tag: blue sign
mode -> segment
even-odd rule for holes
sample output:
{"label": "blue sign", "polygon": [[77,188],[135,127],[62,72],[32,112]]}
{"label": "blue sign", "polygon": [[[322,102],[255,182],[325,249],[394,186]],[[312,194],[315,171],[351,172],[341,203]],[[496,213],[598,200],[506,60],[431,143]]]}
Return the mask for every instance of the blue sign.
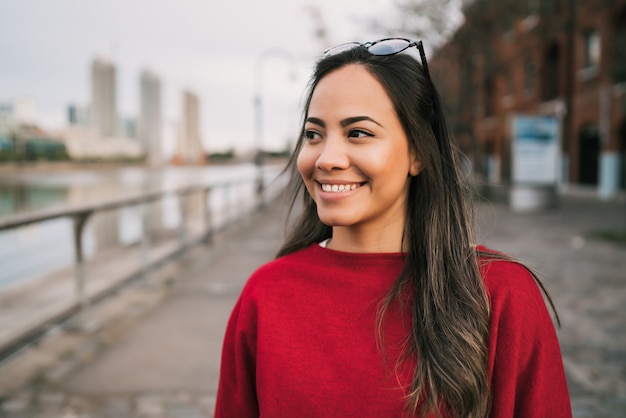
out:
{"label": "blue sign", "polygon": [[511,121],[512,145],[512,179],[514,183],[545,185],[552,185],[557,184],[559,168],[560,120],[554,116],[514,116]]}

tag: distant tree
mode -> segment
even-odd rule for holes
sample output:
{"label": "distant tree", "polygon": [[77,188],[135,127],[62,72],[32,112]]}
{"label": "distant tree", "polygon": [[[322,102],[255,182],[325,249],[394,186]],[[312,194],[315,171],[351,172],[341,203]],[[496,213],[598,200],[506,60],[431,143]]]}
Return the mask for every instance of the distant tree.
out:
{"label": "distant tree", "polygon": [[330,42],[328,27],[324,18],[321,10],[319,6],[313,3],[306,5],[303,10],[310,18],[312,22],[313,26],[313,37],[319,44],[319,49],[323,50],[333,45],[331,41]]}
{"label": "distant tree", "polygon": [[414,38],[423,40],[426,49],[431,50],[435,49],[446,41],[457,29],[462,22],[463,18],[461,7],[463,0],[395,0],[394,10],[388,20],[391,24],[381,22],[377,20],[370,22],[374,29],[382,31],[391,35],[404,35]]}

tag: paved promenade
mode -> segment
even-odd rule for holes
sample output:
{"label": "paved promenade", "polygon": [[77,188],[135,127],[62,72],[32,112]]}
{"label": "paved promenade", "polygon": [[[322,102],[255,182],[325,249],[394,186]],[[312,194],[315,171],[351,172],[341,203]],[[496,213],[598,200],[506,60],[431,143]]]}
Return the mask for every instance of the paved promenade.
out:
{"label": "paved promenade", "polygon": [[[0,373],[13,376],[15,382],[36,364],[42,365],[33,383],[15,389],[0,406],[0,417],[13,418],[140,418],[204,418],[213,416],[222,337],[229,313],[245,280],[256,267],[272,257],[280,243],[284,229],[285,204],[274,203],[244,222],[223,233],[212,247],[200,247],[184,259],[154,272],[148,282],[139,283],[91,310],[88,316],[101,327],[88,334],[59,330],[34,348],[13,359]],[[479,242],[517,256],[538,269],[557,306],[562,324],[559,332],[575,417],[626,417],[626,247],[592,238],[593,231],[626,229],[626,205],[623,200],[609,202],[563,196],[559,208],[536,213],[513,213],[504,204],[482,203],[478,206]]]}

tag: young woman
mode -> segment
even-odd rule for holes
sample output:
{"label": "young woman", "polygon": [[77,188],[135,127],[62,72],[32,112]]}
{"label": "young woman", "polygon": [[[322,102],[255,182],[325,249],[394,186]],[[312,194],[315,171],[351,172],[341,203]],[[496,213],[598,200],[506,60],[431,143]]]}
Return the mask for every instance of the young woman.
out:
{"label": "young woman", "polygon": [[[249,279],[233,311],[225,336],[216,410],[216,417],[488,417],[571,417],[571,410],[560,350],[551,318],[542,297],[539,282],[526,268],[502,255],[474,244],[468,204],[435,87],[429,76],[421,42],[395,38],[362,44],[344,44],[327,51],[316,66],[306,103],[301,137],[291,161],[295,199],[302,199],[303,211],[275,260],[259,268]],[[414,46],[420,54],[419,62],[409,54]]]}

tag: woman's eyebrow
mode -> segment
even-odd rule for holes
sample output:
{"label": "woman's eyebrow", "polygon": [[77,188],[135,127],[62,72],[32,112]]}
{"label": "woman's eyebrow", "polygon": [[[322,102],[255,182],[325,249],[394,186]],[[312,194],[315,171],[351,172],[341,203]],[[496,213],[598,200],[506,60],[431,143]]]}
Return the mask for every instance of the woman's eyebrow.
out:
{"label": "woman's eyebrow", "polygon": [[356,116],[354,117],[350,117],[343,119],[340,123],[342,127],[345,127],[357,122],[364,121],[369,121],[374,123],[382,127],[380,123],[368,116]]}
{"label": "woman's eyebrow", "polygon": [[324,128],[326,127],[326,125],[324,121],[318,118],[314,117],[307,117],[306,122],[309,122],[320,126]]}
{"label": "woman's eyebrow", "polygon": [[[343,119],[340,123],[342,127],[346,127],[354,123],[362,121],[369,121],[374,123],[382,127],[382,125],[378,122],[372,118],[368,116],[353,116],[355,117],[350,117]],[[326,123],[322,119],[315,117],[307,117],[306,121],[320,126],[324,128],[326,127]]]}

